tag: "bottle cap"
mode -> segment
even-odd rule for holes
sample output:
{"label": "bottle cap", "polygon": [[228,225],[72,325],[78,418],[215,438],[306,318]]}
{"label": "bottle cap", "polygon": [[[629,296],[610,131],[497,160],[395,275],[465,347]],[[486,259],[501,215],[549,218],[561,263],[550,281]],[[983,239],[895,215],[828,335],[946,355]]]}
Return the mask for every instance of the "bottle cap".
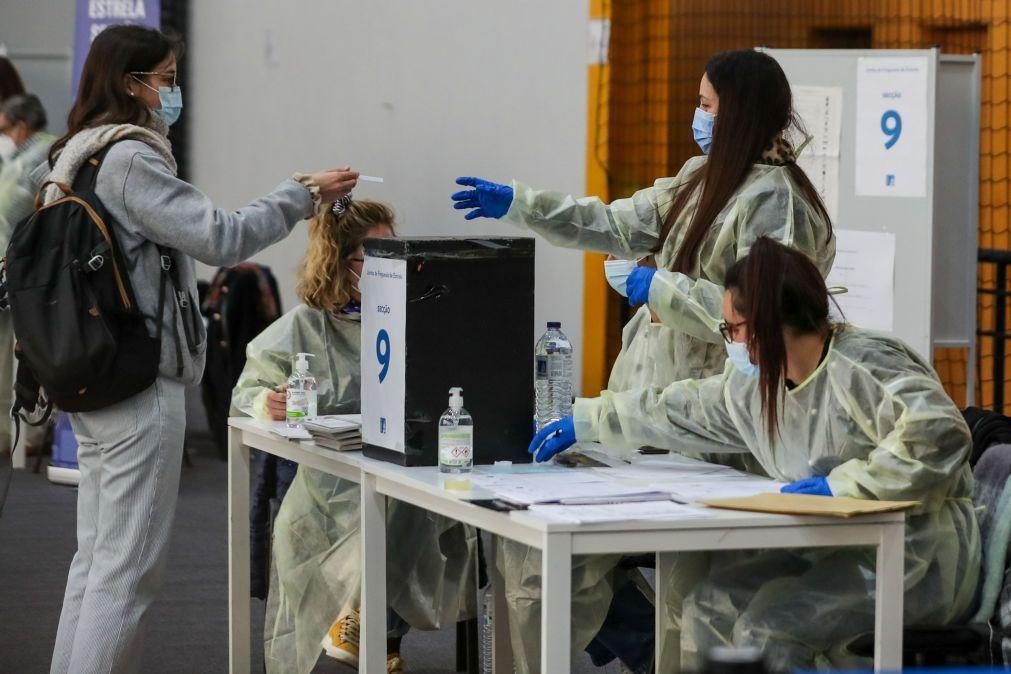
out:
{"label": "bottle cap", "polygon": [[450,396],[449,401],[450,408],[454,410],[460,410],[463,406],[462,387],[453,387],[449,389]]}
{"label": "bottle cap", "polygon": [[555,328],[560,328],[561,326],[561,322],[554,321],[550,321],[546,324],[548,329]]}
{"label": "bottle cap", "polygon": [[307,353],[298,353],[296,359],[295,371],[301,374],[305,374],[308,373],[308,358],[315,357],[313,354]]}

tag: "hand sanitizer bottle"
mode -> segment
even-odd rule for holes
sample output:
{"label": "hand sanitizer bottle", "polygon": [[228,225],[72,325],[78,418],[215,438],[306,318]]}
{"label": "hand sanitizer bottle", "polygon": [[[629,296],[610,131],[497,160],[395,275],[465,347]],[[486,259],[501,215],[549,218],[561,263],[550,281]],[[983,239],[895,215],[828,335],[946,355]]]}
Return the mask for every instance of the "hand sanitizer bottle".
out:
{"label": "hand sanitizer bottle", "polygon": [[469,474],[473,465],[473,421],[470,415],[463,407],[462,388],[454,387],[450,389],[449,407],[439,420],[438,442],[440,471],[444,473]]}
{"label": "hand sanitizer bottle", "polygon": [[315,357],[308,353],[298,353],[294,370],[288,381],[286,399],[286,409],[287,427],[294,429],[302,428],[302,421],[317,417],[317,381],[308,371],[308,358]]}

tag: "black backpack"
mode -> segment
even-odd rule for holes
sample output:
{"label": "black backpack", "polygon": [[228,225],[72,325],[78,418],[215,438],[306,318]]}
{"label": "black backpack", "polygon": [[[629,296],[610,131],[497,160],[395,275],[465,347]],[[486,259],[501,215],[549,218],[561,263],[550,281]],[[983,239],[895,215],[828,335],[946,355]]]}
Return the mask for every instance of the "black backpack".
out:
{"label": "black backpack", "polygon": [[[178,285],[170,252],[159,247],[162,262],[158,316],[145,316],[138,310],[128,272],[114,233],[117,226],[95,193],[96,178],[110,144],[82,165],[71,188],[60,185],[66,196],[39,208],[15,226],[4,263],[6,290],[12,316],[18,365],[12,414],[16,420],[43,407],[42,424],[54,404],[66,412],[85,412],[100,409],[133,396],[154,384],[159,368],[166,282]],[[156,336],[152,337],[144,322],[156,321]]]}

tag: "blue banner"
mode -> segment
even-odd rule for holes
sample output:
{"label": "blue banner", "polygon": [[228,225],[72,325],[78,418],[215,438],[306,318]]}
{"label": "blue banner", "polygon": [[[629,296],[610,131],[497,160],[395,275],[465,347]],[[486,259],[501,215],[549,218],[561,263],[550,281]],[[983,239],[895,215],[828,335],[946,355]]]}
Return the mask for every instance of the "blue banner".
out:
{"label": "blue banner", "polygon": [[76,0],[74,51],[71,95],[76,97],[81,72],[92,41],[101,31],[110,26],[124,24],[134,24],[160,29],[160,0]]}

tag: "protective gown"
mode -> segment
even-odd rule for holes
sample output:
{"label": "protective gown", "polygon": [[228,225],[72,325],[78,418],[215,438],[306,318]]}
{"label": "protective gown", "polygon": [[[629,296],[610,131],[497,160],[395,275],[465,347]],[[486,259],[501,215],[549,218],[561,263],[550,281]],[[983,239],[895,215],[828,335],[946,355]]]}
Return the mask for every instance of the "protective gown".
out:
{"label": "protective gown", "polygon": [[[826,276],[835,257],[835,239],[828,240],[829,224],[796,186],[784,166],[755,164],[745,181],[714,220],[704,240],[692,275],[669,271],[688,228],[701,192],[694,194],[655,258],[658,270],[650,286],[648,307],[643,305],[623,330],[622,349],[609,378],[608,391],[618,391],[665,385],[681,379],[700,379],[722,371],[727,355],[718,327],[722,319],[723,280],[728,268],[747,253],[759,236],[766,236],[805,253]],[[575,198],[563,193],[534,190],[514,180],[514,200],[503,220],[528,228],[555,245],[611,254],[626,260],[648,255],[657,243],[660,230],[669,213],[678,187],[705,164],[706,157],[694,157],[673,177],[659,178],[652,186],[606,205],[596,197]],[[503,567],[510,599],[510,626],[519,674],[538,670],[540,553],[505,539],[499,547],[499,563]],[[575,650],[583,649],[600,627],[622,572],[614,568],[620,556],[577,557],[573,569],[573,614],[572,643]],[[704,554],[683,554],[677,559],[683,585],[690,585],[705,563]],[[730,462],[738,468],[754,469],[750,457],[741,456]],[[651,308],[662,322],[652,322]],[[672,603],[679,589],[671,588]]]}
{"label": "protective gown", "polygon": [[[301,466],[283,501],[274,524],[271,580],[265,625],[265,656],[267,672],[311,672],[321,651],[320,642],[332,624],[346,608],[360,608],[360,494],[358,484]],[[392,499],[388,505],[388,599],[390,607],[414,628],[435,629],[474,615],[476,534],[472,528]],[[360,410],[360,323],[354,315],[320,311],[302,305],[282,316],[248,345],[246,365],[233,392],[233,406],[243,414],[266,419],[266,390],[259,379],[280,386],[291,374],[293,353],[304,352],[315,354],[309,366],[318,383],[318,410],[319,414],[356,413]]]}
{"label": "protective gown", "polygon": [[[945,624],[958,619],[971,608],[980,570],[980,535],[971,500],[972,477],[968,462],[972,439],[959,411],[945,392],[932,369],[898,339],[849,327],[838,327],[823,362],[806,381],[783,393],[778,434],[770,441],[762,415],[758,380],[739,373],[729,362],[723,374],[699,381],[680,381],[669,386],[619,393],[604,391],[598,399],[578,399],[574,409],[577,440],[595,440],[628,448],[648,445],[673,448],[690,447],[711,452],[739,450],[751,452],[770,476],[787,482],[824,474],[834,495],[854,498],[920,501],[922,505],[907,515],[905,574],[905,624]],[[863,547],[800,551],[767,551],[755,555],[715,554],[706,580],[693,589],[684,602],[682,644],[691,665],[700,668],[699,656],[715,645],[755,645],[763,650],[773,670],[846,665],[843,646],[855,635],[874,629],[874,551]]]}

